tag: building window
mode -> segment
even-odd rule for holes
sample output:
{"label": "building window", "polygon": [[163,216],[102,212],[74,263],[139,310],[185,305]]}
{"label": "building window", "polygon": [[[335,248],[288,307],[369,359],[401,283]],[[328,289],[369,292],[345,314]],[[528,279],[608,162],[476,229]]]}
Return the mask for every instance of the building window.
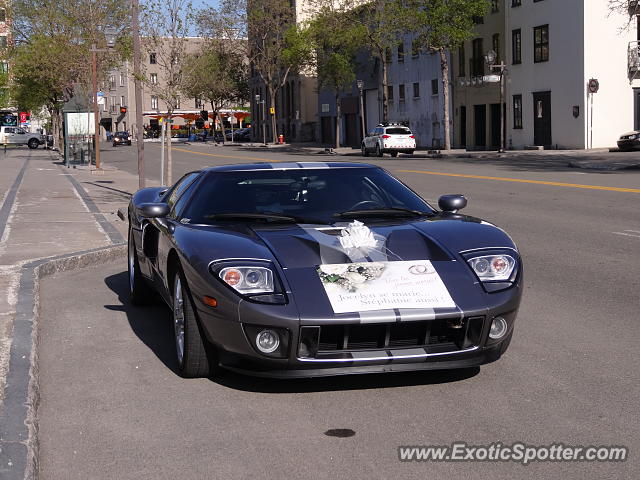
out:
{"label": "building window", "polygon": [[7,40],[7,36],[3,35],[1,36],[0,37],[0,48],[7,48],[8,44]]}
{"label": "building window", "polygon": [[152,64],[156,64],[157,62],[156,54],[155,52],[151,52],[150,54],[149,52],[149,63]]}
{"label": "building window", "polygon": [[496,13],[499,12],[499,0],[491,0],[491,11],[492,13]]}
{"label": "building window", "polygon": [[9,70],[9,65],[8,61],[4,60],[0,63],[0,73],[4,74],[8,74]]}
{"label": "building window", "polygon": [[155,110],[159,109],[158,108],[158,97],[154,95],[152,96],[151,97],[151,108]]}
{"label": "building window", "polygon": [[109,78],[109,88],[111,89],[115,89],[116,87],[116,76],[112,74]]}
{"label": "building window", "polygon": [[390,86],[387,86],[387,97],[388,101],[393,101],[394,99],[394,90],[392,85],[388,85]]}
{"label": "building window", "polygon": [[476,24],[484,24],[484,17],[482,16],[473,16],[472,19],[473,23]]}
{"label": "building window", "polygon": [[482,37],[477,39],[473,40],[472,45],[473,54],[472,61],[472,69],[471,76],[484,76],[484,60],[483,41]]}
{"label": "building window", "polygon": [[414,82],[416,83],[413,83],[413,98],[419,98],[420,96],[420,91],[419,86],[420,86],[418,82]]}
{"label": "building window", "polygon": [[404,42],[402,42],[398,45],[397,50],[398,62],[404,62],[404,55],[405,57],[404,50]]}
{"label": "building window", "polygon": [[521,29],[517,29],[512,31],[512,64],[520,64],[522,60],[521,53],[521,44],[522,46],[521,37]]}
{"label": "building window", "polygon": [[438,79],[436,78],[437,79],[432,79],[431,83],[431,87],[432,95],[437,95],[438,93]]}
{"label": "building window", "polygon": [[157,85],[158,81],[157,80],[157,73],[151,73],[150,76],[150,83],[153,85]]}
{"label": "building window", "polygon": [[492,36],[492,45],[493,49],[496,54],[496,63],[500,63],[500,35],[501,34],[497,33]]}
{"label": "building window", "polygon": [[120,73],[119,78],[119,84],[121,87],[125,86],[125,75],[122,73]]}
{"label": "building window", "polygon": [[512,5],[510,6],[514,7],[521,6],[521,0],[512,0]]}
{"label": "building window", "polygon": [[420,46],[417,38],[412,41],[412,48],[411,52],[412,58],[418,58],[420,54]]}
{"label": "building window", "polygon": [[513,95],[513,129],[523,129],[522,114],[522,95]]}
{"label": "building window", "polygon": [[111,96],[110,99],[110,111],[111,113],[115,113],[116,112],[117,104],[116,98],[115,96]]}
{"label": "building window", "polygon": [[465,50],[464,45],[461,45],[458,49],[458,76],[461,77],[465,77],[466,73],[465,72],[465,65],[466,61],[465,56]]}
{"label": "building window", "polygon": [[195,98],[195,103],[194,107],[197,109],[202,109],[203,105],[202,99],[198,98]]}
{"label": "building window", "polygon": [[6,9],[4,8],[0,8],[0,22],[6,22]]}
{"label": "building window", "polygon": [[534,62],[537,63],[541,62],[545,62],[549,60],[549,28],[547,24],[542,26],[534,27]]}
{"label": "building window", "polygon": [[122,106],[126,106],[125,96],[121,96],[120,99],[120,105]]}
{"label": "building window", "polygon": [[404,84],[400,84],[398,87],[398,93],[399,101],[404,101],[405,99],[405,86]]}

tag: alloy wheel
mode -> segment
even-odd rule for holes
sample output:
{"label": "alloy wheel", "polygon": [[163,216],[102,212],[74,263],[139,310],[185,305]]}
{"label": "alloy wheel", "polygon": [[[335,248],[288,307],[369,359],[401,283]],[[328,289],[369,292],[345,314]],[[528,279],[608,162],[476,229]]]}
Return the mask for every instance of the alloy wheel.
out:
{"label": "alloy wheel", "polygon": [[182,365],[184,357],[184,343],[185,325],[184,304],[183,293],[180,276],[177,274],[175,282],[173,306],[174,326],[176,348],[179,364]]}

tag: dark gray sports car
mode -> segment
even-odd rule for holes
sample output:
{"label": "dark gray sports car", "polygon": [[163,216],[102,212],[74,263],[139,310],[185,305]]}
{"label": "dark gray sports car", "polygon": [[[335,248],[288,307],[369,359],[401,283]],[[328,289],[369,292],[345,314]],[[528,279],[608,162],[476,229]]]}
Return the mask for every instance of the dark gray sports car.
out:
{"label": "dark gray sports car", "polygon": [[523,287],[522,261],[515,244],[504,231],[482,220],[456,213],[468,203],[462,195],[442,195],[438,211],[382,168],[366,164],[313,162],[230,165],[188,173],[170,188],[146,188],[134,193],[129,206],[129,246],[128,260],[131,300],[138,305],[154,299],[156,290],[172,310],[179,372],[186,377],[211,376],[221,367],[238,372],[275,377],[292,377],[470,367],[497,360],[510,344]]}

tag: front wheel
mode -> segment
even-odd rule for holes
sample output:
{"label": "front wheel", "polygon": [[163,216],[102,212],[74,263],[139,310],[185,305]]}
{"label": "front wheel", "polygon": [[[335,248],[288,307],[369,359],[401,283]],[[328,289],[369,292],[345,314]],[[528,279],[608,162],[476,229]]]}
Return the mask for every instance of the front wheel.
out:
{"label": "front wheel", "polygon": [[392,157],[396,157],[398,156],[398,152],[396,151],[390,153]]}
{"label": "front wheel", "polygon": [[37,149],[39,145],[39,141],[37,139],[33,139],[33,138],[29,140],[27,144],[30,149]]}
{"label": "front wheel", "polygon": [[207,377],[213,374],[216,366],[215,361],[210,362],[208,353],[212,352],[212,347],[208,345],[200,329],[184,276],[180,270],[174,276],[173,301],[173,312],[174,334],[179,372],[182,377],[189,378]]}
{"label": "front wheel", "polygon": [[364,143],[361,146],[361,152],[363,157],[368,157],[369,155],[369,153]]}
{"label": "front wheel", "polygon": [[133,305],[144,305],[150,303],[154,296],[154,292],[149,286],[141,273],[133,235],[133,231],[129,227],[128,244],[128,269],[130,300]]}

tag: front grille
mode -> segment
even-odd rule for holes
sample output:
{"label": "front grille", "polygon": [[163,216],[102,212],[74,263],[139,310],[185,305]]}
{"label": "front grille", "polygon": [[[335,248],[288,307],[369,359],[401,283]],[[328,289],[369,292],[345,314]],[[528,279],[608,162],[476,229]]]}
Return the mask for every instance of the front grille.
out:
{"label": "front grille", "polygon": [[473,317],[464,319],[459,328],[453,328],[453,324],[447,320],[436,320],[401,323],[375,324],[326,325],[319,327],[318,353],[332,352],[407,348],[420,347],[426,347],[429,352],[455,351],[477,345],[479,341],[484,317]]}

